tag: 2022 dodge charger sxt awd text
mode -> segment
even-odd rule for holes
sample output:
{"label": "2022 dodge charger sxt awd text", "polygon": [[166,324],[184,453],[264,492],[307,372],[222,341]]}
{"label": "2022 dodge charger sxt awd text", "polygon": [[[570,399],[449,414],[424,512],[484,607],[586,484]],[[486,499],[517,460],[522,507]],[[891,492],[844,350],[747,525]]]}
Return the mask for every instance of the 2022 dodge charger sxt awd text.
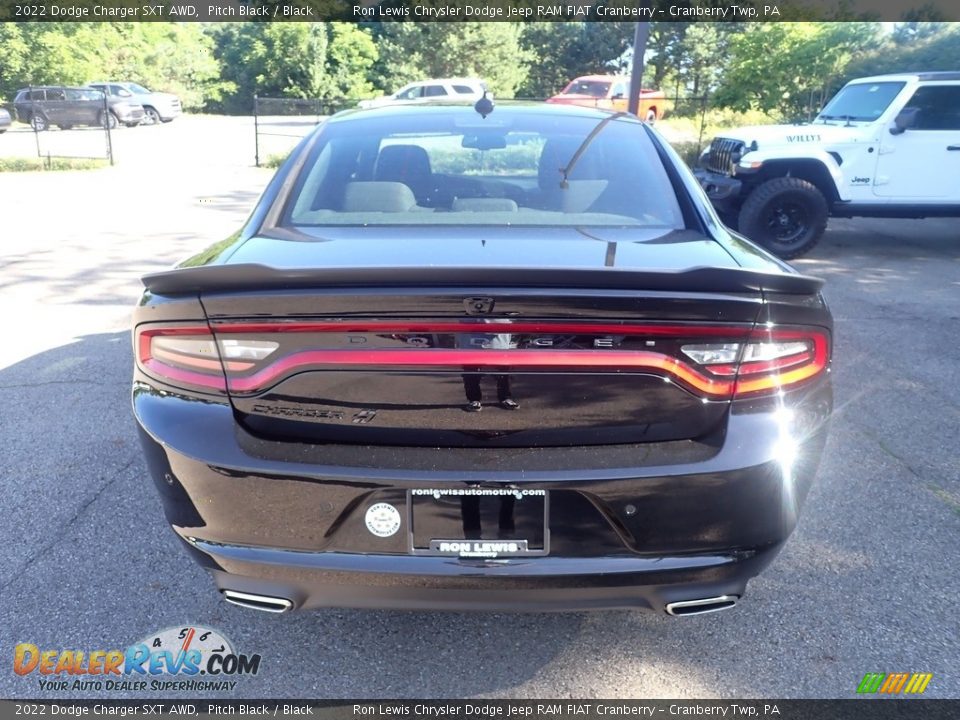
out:
{"label": "2022 dodge charger sxt awd text", "polygon": [[444,105],[349,111],[330,118],[300,144],[277,173],[242,231],[172,270],[145,276],[146,291],[135,312],[133,404],[150,470],[173,528],[230,602],[267,611],[330,606],[480,609],[650,608],[679,615],[730,608],[788,538],[818,466],[831,409],[831,317],[815,281],[722,228],[698,184],[660,137],[634,117],[574,106],[518,105],[487,110]]}

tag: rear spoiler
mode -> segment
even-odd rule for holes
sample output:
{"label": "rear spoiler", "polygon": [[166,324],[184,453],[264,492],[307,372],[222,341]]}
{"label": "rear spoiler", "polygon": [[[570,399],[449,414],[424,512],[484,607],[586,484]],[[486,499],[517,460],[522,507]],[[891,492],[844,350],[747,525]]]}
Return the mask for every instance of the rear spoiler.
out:
{"label": "rear spoiler", "polygon": [[766,272],[742,268],[697,267],[680,271],[659,271],[577,268],[484,267],[299,268],[280,269],[258,264],[227,264],[182,268],[144,275],[142,281],[148,291],[157,294],[168,294],[273,289],[375,287],[521,287],[741,293],[746,292],[763,292],[810,295],[819,292],[824,280],[799,274]]}

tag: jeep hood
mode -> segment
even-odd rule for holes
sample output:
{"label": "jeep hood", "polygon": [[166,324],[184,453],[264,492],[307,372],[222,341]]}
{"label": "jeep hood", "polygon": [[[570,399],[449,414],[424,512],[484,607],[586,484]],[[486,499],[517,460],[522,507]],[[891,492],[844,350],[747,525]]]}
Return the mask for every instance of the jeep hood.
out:
{"label": "jeep hood", "polygon": [[728,138],[742,141],[748,146],[756,142],[759,150],[764,150],[773,146],[832,145],[858,142],[863,136],[862,124],[848,127],[843,124],[818,122],[818,123],[783,125],[765,125],[751,126],[723,131],[717,134],[717,138]]}

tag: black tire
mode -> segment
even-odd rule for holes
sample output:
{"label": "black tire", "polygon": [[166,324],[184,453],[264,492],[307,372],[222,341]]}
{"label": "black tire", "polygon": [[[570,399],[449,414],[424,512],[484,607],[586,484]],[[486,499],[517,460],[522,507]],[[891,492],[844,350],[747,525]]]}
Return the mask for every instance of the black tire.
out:
{"label": "black tire", "polygon": [[150,106],[144,106],[144,117],[142,123],[145,125],[159,125],[162,121],[161,117],[156,109]]}
{"label": "black tire", "polygon": [[112,111],[108,111],[105,113],[101,111],[99,119],[99,126],[106,128],[108,127],[112,130],[117,128],[119,124],[119,121],[117,117]]}
{"label": "black tire", "polygon": [[69,130],[73,128],[73,125],[69,124],[66,124],[62,125],[58,125],[58,127],[62,130]]}
{"label": "black tire", "polygon": [[737,213],[724,212],[718,211],[718,215],[722,223],[728,228],[735,231],[739,231],[739,219]]}
{"label": "black tire", "polygon": [[829,214],[828,203],[816,186],[800,178],[780,177],[765,182],[752,191],[741,207],[738,219],[739,232],[781,258],[790,259],[798,257],[810,251],[819,241],[825,230]]}
{"label": "black tire", "polygon": [[49,129],[49,122],[45,116],[41,113],[34,113],[30,119],[30,123],[33,129],[38,132],[42,132]]}

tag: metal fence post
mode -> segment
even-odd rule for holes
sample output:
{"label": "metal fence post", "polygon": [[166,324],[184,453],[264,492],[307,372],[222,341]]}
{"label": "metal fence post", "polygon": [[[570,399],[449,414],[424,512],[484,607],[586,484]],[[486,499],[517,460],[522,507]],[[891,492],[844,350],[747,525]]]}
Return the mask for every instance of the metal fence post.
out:
{"label": "metal fence post", "polygon": [[31,109],[30,114],[30,123],[34,132],[38,158],[42,158],[42,154],[40,146],[39,135],[34,118],[36,110],[35,107],[35,99],[33,86],[29,84],[28,88],[30,100],[30,105]]}
{"label": "metal fence post", "polygon": [[258,104],[258,95],[254,94],[254,108],[255,142],[255,166],[260,168],[259,143],[259,132],[258,113],[259,109]]}
{"label": "metal fence post", "polygon": [[108,104],[106,91],[102,91],[103,103],[103,112],[102,116],[106,135],[106,145],[107,155],[111,166],[114,166],[114,157],[112,145],[112,136],[110,126],[110,113]]}

